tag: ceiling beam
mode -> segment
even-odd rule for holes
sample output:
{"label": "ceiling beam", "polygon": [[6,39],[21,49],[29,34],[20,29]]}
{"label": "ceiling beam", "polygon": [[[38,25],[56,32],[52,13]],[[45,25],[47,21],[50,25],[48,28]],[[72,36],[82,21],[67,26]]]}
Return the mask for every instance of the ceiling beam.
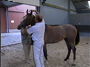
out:
{"label": "ceiling beam", "polygon": [[78,13],[90,13],[90,12],[89,8],[88,10],[78,10]]}
{"label": "ceiling beam", "polygon": [[87,8],[89,9],[89,6],[86,5],[81,2],[78,2],[83,5]]}
{"label": "ceiling beam", "polygon": [[[83,3],[83,2],[87,2],[90,1],[90,0],[71,0],[73,3],[78,13],[85,13],[86,10],[86,13],[90,13],[90,11],[89,6]],[[80,5],[84,5],[86,7],[84,8],[77,8],[75,3],[79,3]]]}
{"label": "ceiling beam", "polygon": [[80,0],[82,1],[79,0],[77,1],[72,1],[75,3],[81,2],[90,1],[90,0]]}
{"label": "ceiling beam", "polygon": [[[87,8],[89,9],[89,6],[78,0],[79,1],[74,1],[73,3],[77,2],[83,5]],[[90,1],[90,0],[86,0],[86,1]]]}
{"label": "ceiling beam", "polygon": [[90,8],[78,8],[80,9],[76,9],[79,10],[88,10]]}

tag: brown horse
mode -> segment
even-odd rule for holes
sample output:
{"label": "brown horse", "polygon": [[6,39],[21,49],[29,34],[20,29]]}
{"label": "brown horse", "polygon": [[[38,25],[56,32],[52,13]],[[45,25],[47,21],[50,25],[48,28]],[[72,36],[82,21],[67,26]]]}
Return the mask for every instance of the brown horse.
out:
{"label": "brown horse", "polygon": [[[76,46],[79,42],[79,33],[77,29],[72,25],[68,24],[64,25],[58,25],[54,26],[50,25],[45,25],[45,35],[44,39],[45,43],[43,49],[44,47],[44,55],[46,59],[47,60],[48,60],[47,55],[47,51],[46,44],[55,43],[59,42],[64,39],[66,43],[68,49],[68,53],[65,59],[63,60],[66,61],[69,59],[69,58],[71,50],[72,48],[73,54],[73,59],[75,62],[76,56],[76,51],[75,44]],[[30,13],[29,14],[27,9],[27,14],[18,26],[18,29],[24,28],[28,25],[33,25],[31,26],[35,25],[35,18],[32,14],[32,12]]]}

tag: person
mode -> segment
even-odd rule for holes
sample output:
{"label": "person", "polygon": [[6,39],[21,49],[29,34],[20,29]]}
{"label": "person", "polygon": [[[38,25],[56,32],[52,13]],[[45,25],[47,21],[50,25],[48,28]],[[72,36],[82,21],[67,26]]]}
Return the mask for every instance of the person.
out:
{"label": "person", "polygon": [[[29,25],[29,27],[26,31],[27,32],[30,34],[32,34],[32,39],[34,42],[33,48],[34,52],[34,58],[36,67],[44,67],[44,57],[42,56],[44,56],[43,52],[44,40],[45,26],[45,22],[43,17],[42,14],[41,15],[38,11],[34,10],[31,10],[32,12],[36,12],[35,21],[35,25],[33,26]],[[24,32],[25,34],[25,30]]]}

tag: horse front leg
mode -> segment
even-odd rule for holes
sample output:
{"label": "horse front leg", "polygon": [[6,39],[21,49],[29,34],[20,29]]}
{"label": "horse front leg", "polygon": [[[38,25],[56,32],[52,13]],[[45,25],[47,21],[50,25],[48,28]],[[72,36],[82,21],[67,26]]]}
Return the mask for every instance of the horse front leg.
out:
{"label": "horse front leg", "polygon": [[46,42],[43,47],[44,56],[46,60],[46,64],[48,65],[48,61],[47,54],[47,49]]}
{"label": "horse front leg", "polygon": [[71,48],[72,47],[68,46],[68,53],[65,59],[63,60],[66,61],[68,60],[70,56]]}
{"label": "horse front leg", "polygon": [[68,53],[65,59],[63,60],[66,61],[69,59],[71,50],[71,46],[67,39],[64,39],[66,43],[68,49]]}
{"label": "horse front leg", "polygon": [[47,49],[46,44],[44,44],[43,49],[45,59],[48,60],[47,55]]}
{"label": "horse front leg", "polygon": [[29,58],[31,46],[30,44],[27,45],[23,44],[23,48],[25,57],[25,61],[26,63],[30,63]]}

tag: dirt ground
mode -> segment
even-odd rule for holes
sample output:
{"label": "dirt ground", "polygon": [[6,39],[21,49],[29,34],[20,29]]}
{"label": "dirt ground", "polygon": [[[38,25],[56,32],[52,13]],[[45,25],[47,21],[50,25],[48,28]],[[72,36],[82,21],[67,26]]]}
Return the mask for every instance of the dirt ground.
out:
{"label": "dirt ground", "polygon": [[[62,60],[66,59],[65,58],[67,53],[67,48],[65,44],[64,40],[59,42],[60,43],[52,44],[48,44],[47,48],[48,46],[48,58],[49,64],[48,62],[48,67],[90,67],[90,37],[80,37],[80,43],[76,46],[77,50],[76,56],[77,54],[76,59],[76,66],[71,66],[71,65],[73,62],[73,56],[72,58],[73,54],[71,51],[71,55],[70,58],[68,62]],[[30,56],[30,61],[31,63],[29,64],[25,63],[24,60],[24,53],[22,49],[22,44],[17,44],[15,45],[3,47],[2,46],[1,51],[5,54],[1,54],[1,67],[35,67],[34,64],[32,50]]]}

